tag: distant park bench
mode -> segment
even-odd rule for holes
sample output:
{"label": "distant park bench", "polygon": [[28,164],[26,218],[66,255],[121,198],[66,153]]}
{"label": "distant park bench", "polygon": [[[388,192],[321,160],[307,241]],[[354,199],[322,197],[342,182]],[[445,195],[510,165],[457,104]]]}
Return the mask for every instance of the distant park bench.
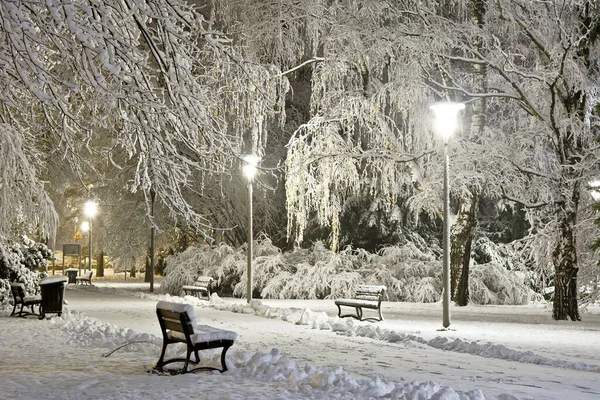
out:
{"label": "distant park bench", "polygon": [[[25,292],[25,287],[23,283],[11,283],[11,290],[13,297],[14,306],[12,311],[11,316],[15,315],[19,317],[25,316],[31,314],[35,314],[34,306],[37,305],[38,307],[38,312],[41,304],[42,299],[40,295],[31,295],[27,296]],[[15,310],[18,305],[20,305],[20,311],[15,314]],[[24,307],[31,307],[31,313],[24,309]]]}
{"label": "distant park bench", "polygon": [[[194,372],[200,370],[216,370],[222,372],[227,371],[226,352],[234,343],[237,333],[205,325],[198,325],[192,305],[161,301],[157,303],[157,314],[163,337],[163,344],[160,357],[154,369],[161,372],[166,364],[177,362],[185,362],[180,373]],[[190,362],[195,365],[200,362],[198,350],[222,348],[220,360],[221,368],[207,366],[194,368],[188,371],[188,366]],[[176,343],[186,343],[186,358],[173,358],[165,361],[164,358],[167,346]],[[195,360],[190,360],[192,352],[195,356]]]}
{"label": "distant park bench", "polygon": [[[386,287],[385,286],[371,285],[359,285],[355,293],[354,298],[350,299],[341,299],[335,300],[335,303],[338,308],[338,315],[340,318],[347,317],[352,317],[362,321],[363,320],[382,321],[383,319],[381,312],[381,304]],[[370,317],[364,318],[363,313],[363,308],[378,310],[378,317]],[[355,313],[346,314],[342,315],[342,306],[351,307],[355,309]]]}
{"label": "distant park bench", "polygon": [[206,297],[210,298],[211,290],[211,285],[213,281],[213,277],[203,276],[199,276],[193,285],[186,285],[182,286],[182,290],[183,290],[185,294],[194,295],[201,299],[201,294],[205,295]]}
{"label": "distant park bench", "polygon": [[93,273],[91,270],[84,275],[76,277],[76,283],[85,284],[91,285],[91,281]]}

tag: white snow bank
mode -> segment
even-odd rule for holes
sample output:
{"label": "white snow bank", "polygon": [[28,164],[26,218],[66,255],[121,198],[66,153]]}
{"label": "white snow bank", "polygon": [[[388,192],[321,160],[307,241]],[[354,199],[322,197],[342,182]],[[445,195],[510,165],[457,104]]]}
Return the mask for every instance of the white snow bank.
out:
{"label": "white snow bank", "polygon": [[190,296],[181,297],[166,295],[156,295],[138,292],[134,296],[151,299],[160,300],[165,298],[174,302],[186,302],[198,307],[211,307],[216,309],[239,313],[253,314],[267,318],[274,318],[300,325],[306,325],[314,329],[331,330],[339,335],[363,337],[394,343],[406,343],[415,342],[444,350],[470,354],[490,358],[496,358],[524,363],[544,365],[581,371],[600,372],[600,366],[544,357],[529,351],[524,352],[511,349],[504,346],[490,343],[482,344],[455,339],[451,342],[446,338],[438,337],[429,341],[415,335],[411,335],[382,328],[376,324],[358,321],[352,318],[329,317],[325,312],[314,312],[307,308],[303,309],[293,308],[277,308],[264,305],[260,300],[254,299],[248,304],[228,303],[219,298],[216,292],[212,294],[210,300],[203,300]]}
{"label": "white snow bank", "polygon": [[[433,382],[394,382],[377,377],[370,379],[356,379],[340,367],[329,369],[315,368],[311,363],[301,367],[296,360],[282,354],[275,348],[268,353],[254,353],[233,348],[227,353],[229,370],[222,375],[228,375],[234,389],[236,380],[241,383],[250,381],[259,386],[275,386],[294,396],[285,396],[280,398],[303,398],[322,399],[327,398],[350,399],[376,399],[380,398],[393,399],[480,400],[486,399],[483,392],[478,389],[464,393]],[[140,352],[145,356],[158,356],[161,346],[161,339],[153,335],[139,333],[91,318],[75,312],[65,312],[62,316],[39,322],[37,328],[45,331],[37,334],[48,338],[56,335],[52,331],[58,329],[70,347],[92,348],[114,348],[121,352],[129,353],[130,362],[135,363],[134,359],[148,359],[135,355]],[[208,350],[201,353],[203,357],[200,366],[219,366],[220,350]],[[95,380],[75,389],[83,390],[99,384],[100,380]],[[178,376],[163,375],[161,379],[173,381],[172,385],[176,384]],[[170,356],[183,354],[186,346],[169,346],[179,350]],[[15,321],[4,312],[0,317],[11,322]],[[142,372],[151,372],[152,365],[145,365]],[[104,353],[104,357],[111,357],[115,351]],[[72,393],[62,398],[73,398]],[[86,351],[77,352],[85,357]],[[74,388],[64,387],[65,392]],[[170,385],[164,381],[161,385]],[[55,387],[54,394],[58,394]]]}

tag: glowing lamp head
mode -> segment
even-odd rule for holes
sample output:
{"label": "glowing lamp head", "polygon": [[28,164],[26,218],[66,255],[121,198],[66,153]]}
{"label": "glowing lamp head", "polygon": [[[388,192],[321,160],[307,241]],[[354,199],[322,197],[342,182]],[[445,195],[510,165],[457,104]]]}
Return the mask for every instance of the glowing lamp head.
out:
{"label": "glowing lamp head", "polygon": [[446,140],[453,134],[457,127],[458,123],[458,113],[466,107],[463,103],[447,102],[440,102],[430,106],[430,109],[435,113],[435,121],[434,123],[436,131]]}
{"label": "glowing lamp head", "polygon": [[247,155],[243,157],[245,164],[243,167],[243,172],[249,181],[251,181],[254,177],[257,171],[257,166],[260,161],[261,161],[261,157],[254,155]]}
{"label": "glowing lamp head", "polygon": [[92,218],[97,214],[97,205],[98,204],[93,201],[89,201],[85,203],[84,208],[84,212],[87,217]]}
{"label": "glowing lamp head", "polygon": [[82,221],[81,228],[84,233],[85,232],[89,231],[90,225],[88,221],[84,221],[83,223]]}

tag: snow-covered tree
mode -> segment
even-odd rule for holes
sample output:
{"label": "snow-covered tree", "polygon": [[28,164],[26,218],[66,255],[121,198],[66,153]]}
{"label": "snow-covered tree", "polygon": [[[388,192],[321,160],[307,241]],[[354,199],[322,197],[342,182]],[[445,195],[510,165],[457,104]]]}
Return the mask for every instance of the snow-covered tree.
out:
{"label": "snow-covered tree", "polygon": [[[157,201],[166,205],[172,215],[199,229],[210,228],[210,221],[187,204],[184,193],[187,187],[201,192],[203,179],[216,179],[239,165],[239,156],[246,152],[263,153],[268,123],[283,121],[281,102],[286,91],[286,81],[273,66],[244,62],[243,51],[213,27],[213,17],[182,1],[148,0],[98,1],[92,0],[52,1],[4,1],[0,3],[0,112],[2,149],[8,151],[4,142],[26,147],[18,154],[25,161],[7,163],[0,186],[3,197],[3,209],[17,203],[7,195],[10,186],[19,186],[19,169],[26,168],[28,191],[44,192],[39,171],[46,166],[49,158],[60,158],[77,171],[94,168],[87,159],[102,157],[117,168],[121,167],[116,161],[122,153],[135,162],[127,187],[132,191],[142,190],[148,195],[151,189],[155,190]],[[23,217],[52,215],[52,205],[42,196],[28,196],[35,200],[23,202]],[[52,232],[52,220],[47,218],[40,227]],[[8,231],[9,220],[1,219],[1,231]],[[37,159],[35,149],[45,151]],[[40,207],[44,208],[42,213],[33,213]]]}
{"label": "snow-covered tree", "polygon": [[[413,35],[421,36],[413,28],[421,18],[410,8],[417,5],[410,2],[362,1],[343,1],[329,7],[321,28],[314,56],[320,56],[323,60],[312,65],[311,98],[311,120],[301,126],[290,141],[286,163],[287,181],[288,232],[300,243],[312,213],[316,212],[320,225],[331,225],[331,245],[336,249],[339,232],[339,218],[346,197],[354,195],[369,195],[383,199],[388,211],[400,194],[414,190],[411,164],[427,164],[434,161],[434,142],[429,127],[429,114],[428,107],[433,100],[422,84],[421,73],[421,50],[413,39]],[[436,206],[431,204],[427,211],[435,213]]]}
{"label": "snow-covered tree", "polygon": [[[542,4],[520,1],[502,1],[494,4],[493,13],[489,12],[487,43],[489,55],[485,56],[469,48],[461,55],[487,63],[489,74],[489,87],[493,89],[489,109],[489,136],[483,140],[495,151],[490,152],[492,163],[483,167],[497,172],[494,181],[499,197],[523,204],[530,213],[534,228],[550,233],[555,290],[553,318],[579,320],[577,280],[578,269],[577,240],[578,218],[587,200],[583,197],[587,184],[598,174],[599,154],[595,138],[598,132],[591,122],[592,109],[600,100],[600,43],[597,39],[600,28],[600,4],[592,1],[564,1]],[[541,216],[543,220],[535,220],[533,216]]]}
{"label": "snow-covered tree", "polygon": [[[598,100],[598,3],[591,1],[530,2],[505,0],[496,2],[343,2],[343,12],[328,11],[337,17],[320,41],[323,61],[313,66],[312,119],[300,128],[290,143],[287,164],[288,209],[292,230],[300,241],[309,216],[316,211],[321,224],[331,224],[334,244],[343,203],[348,196],[360,192],[381,195],[392,205],[400,192],[413,189],[413,181],[418,185],[410,202],[414,208],[436,214],[439,166],[424,110],[434,97],[469,102],[463,133],[452,147],[452,197],[461,200],[462,229],[454,228],[454,243],[468,244],[475,226],[478,195],[519,204],[527,209],[533,233],[551,235],[553,249],[549,261],[553,264],[557,289],[553,316],[557,319],[577,319],[577,257],[575,233],[583,186],[597,174],[598,154],[589,112]],[[469,246],[464,246],[455,275],[468,276]],[[425,82],[432,92],[422,91]]]}

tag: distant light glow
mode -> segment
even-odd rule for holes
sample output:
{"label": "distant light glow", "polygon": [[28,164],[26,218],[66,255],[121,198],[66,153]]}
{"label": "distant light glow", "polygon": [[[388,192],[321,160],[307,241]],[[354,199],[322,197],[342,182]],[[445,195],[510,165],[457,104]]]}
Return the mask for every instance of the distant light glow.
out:
{"label": "distant light glow", "polygon": [[589,183],[590,191],[592,198],[596,201],[600,201],[600,180],[595,180],[590,182]]}
{"label": "distant light glow", "polygon": [[463,103],[447,102],[439,102],[441,103],[436,103],[430,106],[430,109],[434,112],[435,116],[434,126],[437,132],[446,140],[454,133],[458,125],[458,113],[466,107]]}
{"label": "distant light glow", "polygon": [[261,161],[261,157],[260,156],[252,155],[247,155],[243,157],[244,162],[246,163],[243,167],[243,172],[249,181],[253,179],[257,171],[257,167],[259,162]]}
{"label": "distant light glow", "polygon": [[98,210],[97,205],[97,203],[93,201],[89,201],[85,203],[84,208],[84,212],[87,217],[92,218],[96,215]]}
{"label": "distant light glow", "polygon": [[85,232],[89,231],[90,225],[88,221],[84,221],[83,223],[82,221],[81,228],[84,233]]}

